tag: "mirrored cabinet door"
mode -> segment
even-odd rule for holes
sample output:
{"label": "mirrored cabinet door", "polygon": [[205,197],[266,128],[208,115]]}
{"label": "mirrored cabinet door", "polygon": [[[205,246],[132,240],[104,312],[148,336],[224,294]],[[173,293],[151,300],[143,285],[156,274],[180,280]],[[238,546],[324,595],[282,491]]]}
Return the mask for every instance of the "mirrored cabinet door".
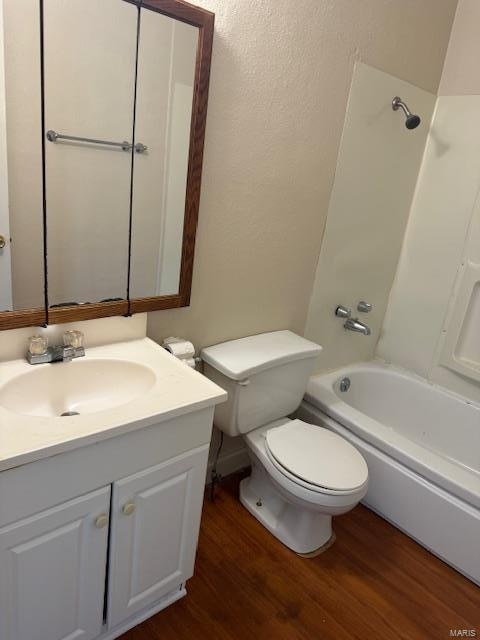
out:
{"label": "mirrored cabinet door", "polygon": [[44,86],[46,145],[46,173],[48,296],[50,306],[90,303],[127,298],[131,179],[133,122],[138,10],[134,5],[118,0],[46,0],[43,11],[44,39]]}
{"label": "mirrored cabinet door", "polygon": [[31,321],[43,322],[44,288],[44,257],[42,163],[40,55],[40,29],[38,0],[4,0],[0,16],[3,45],[0,49],[0,85],[3,89],[0,93],[0,311],[16,311],[36,309]]}
{"label": "mirrored cabinet door", "polygon": [[211,13],[180,0],[0,0],[0,33],[4,38],[0,51],[0,137],[0,329],[72,321],[189,305],[200,191],[214,17]]}
{"label": "mirrored cabinet door", "polygon": [[142,7],[140,19],[136,100],[135,141],[149,145],[145,154],[135,154],[133,177],[132,232],[130,297],[141,298],[177,294],[179,290],[183,238],[195,71],[199,32],[198,28]]}

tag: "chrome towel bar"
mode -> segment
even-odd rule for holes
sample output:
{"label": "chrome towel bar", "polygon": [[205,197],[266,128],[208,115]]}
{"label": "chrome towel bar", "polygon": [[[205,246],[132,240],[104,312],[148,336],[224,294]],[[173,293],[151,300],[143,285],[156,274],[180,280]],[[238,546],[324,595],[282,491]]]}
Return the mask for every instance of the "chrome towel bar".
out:
{"label": "chrome towel bar", "polygon": [[[110,146],[123,149],[122,150],[128,153],[132,148],[132,144],[127,141],[120,142],[116,142],[104,140],[73,136],[62,134],[50,129],[46,134],[47,141],[55,143],[60,140],[63,140],[77,142],[83,142],[91,144],[96,144],[106,146]],[[136,153],[143,153],[147,151],[148,147],[141,143],[135,143],[134,148]]]}

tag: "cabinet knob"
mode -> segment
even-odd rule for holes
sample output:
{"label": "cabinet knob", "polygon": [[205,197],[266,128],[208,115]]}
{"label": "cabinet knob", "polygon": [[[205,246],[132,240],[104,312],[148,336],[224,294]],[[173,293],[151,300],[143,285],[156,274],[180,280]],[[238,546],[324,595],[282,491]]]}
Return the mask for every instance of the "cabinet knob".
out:
{"label": "cabinet knob", "polygon": [[96,518],[95,523],[96,528],[100,529],[105,527],[108,523],[108,516],[105,514],[101,514]]}
{"label": "cabinet knob", "polygon": [[129,502],[124,505],[122,510],[123,514],[128,516],[133,514],[136,508],[135,504],[133,502]]}
{"label": "cabinet knob", "polygon": [[0,249],[4,249],[6,246],[7,242],[6,238],[2,235],[0,235]]}

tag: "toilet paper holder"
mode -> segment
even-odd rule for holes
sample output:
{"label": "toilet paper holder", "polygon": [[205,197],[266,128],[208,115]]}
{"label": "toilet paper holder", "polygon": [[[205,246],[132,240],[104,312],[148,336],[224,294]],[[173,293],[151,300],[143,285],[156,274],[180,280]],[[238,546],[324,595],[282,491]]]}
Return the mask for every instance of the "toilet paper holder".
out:
{"label": "toilet paper holder", "polygon": [[193,343],[183,338],[171,336],[163,340],[161,346],[175,357],[191,368],[195,369],[198,363],[201,362],[201,358],[195,357],[195,348]]}

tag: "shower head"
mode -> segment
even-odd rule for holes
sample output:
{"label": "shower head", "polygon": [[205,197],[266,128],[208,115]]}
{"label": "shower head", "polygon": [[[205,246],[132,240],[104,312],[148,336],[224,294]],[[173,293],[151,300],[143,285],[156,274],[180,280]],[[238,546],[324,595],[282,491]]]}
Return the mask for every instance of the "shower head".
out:
{"label": "shower head", "polygon": [[392,99],[392,109],[395,111],[402,109],[406,117],[405,125],[407,129],[415,129],[421,123],[421,118],[417,115],[411,113],[406,104],[402,101],[400,97],[397,96]]}

